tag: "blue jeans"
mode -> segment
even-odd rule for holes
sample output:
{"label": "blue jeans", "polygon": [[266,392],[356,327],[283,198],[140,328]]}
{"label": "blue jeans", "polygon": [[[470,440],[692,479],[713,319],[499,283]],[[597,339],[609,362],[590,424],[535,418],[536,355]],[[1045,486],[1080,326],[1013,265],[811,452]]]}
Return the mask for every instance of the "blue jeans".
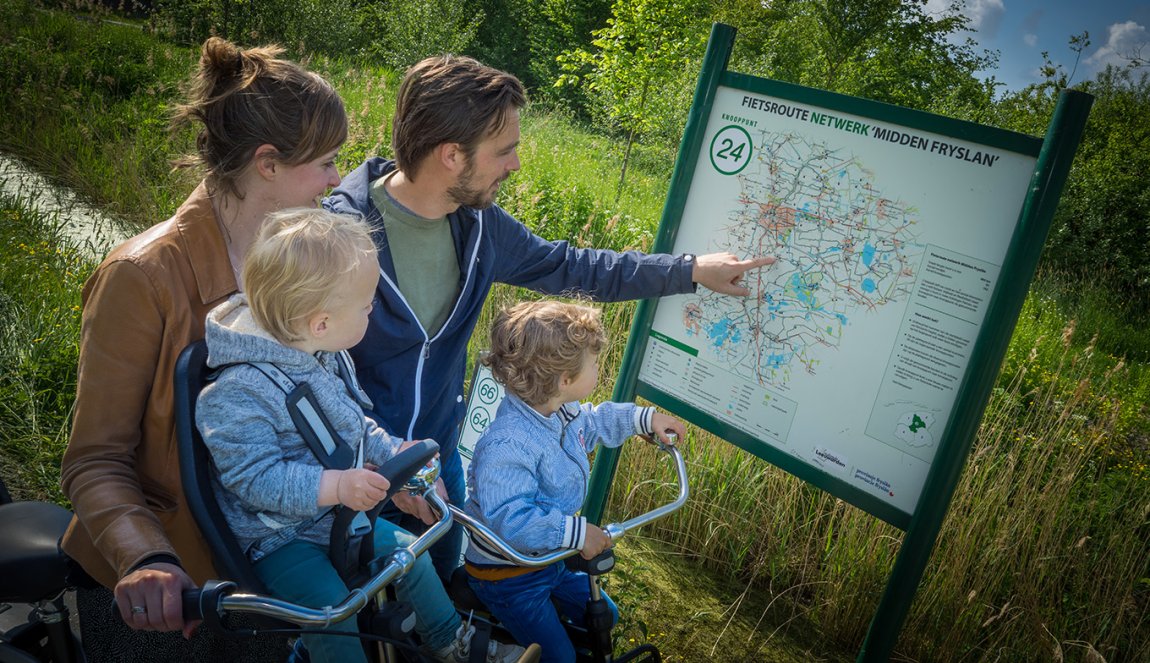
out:
{"label": "blue jeans", "polygon": [[[430,557],[436,571],[444,585],[449,585],[453,572],[462,565],[464,530],[463,526],[454,522],[449,531],[440,539],[430,547],[427,553]],[[443,479],[450,503],[462,508],[466,499],[466,481],[457,449],[453,448],[441,452],[441,466],[440,477]],[[380,516],[410,532],[423,532],[427,527],[418,519],[401,511],[390,501],[381,512]]]}
{"label": "blue jeans", "polygon": [[[348,589],[331,564],[326,546],[298,540],[287,544],[255,563],[254,570],[273,595],[305,606],[318,608],[337,605],[347,597]],[[453,642],[460,619],[426,556],[420,556],[411,570],[394,585],[398,599],[411,604],[416,616],[416,629],[427,648],[441,648]],[[367,662],[359,638],[344,636],[303,635],[303,640],[313,663],[334,662]],[[377,519],[374,533],[376,554],[383,556],[402,546],[408,545],[415,539],[412,535],[386,520]],[[333,631],[358,632],[355,616],[327,627]]]}
{"label": "blue jeans", "polygon": [[[575,659],[574,648],[561,622],[559,611],[577,625],[584,626],[584,612],[590,596],[589,580],[587,574],[568,570],[563,563],[555,563],[537,571],[498,581],[487,581],[469,577],[470,586],[491,612],[522,646],[537,642],[542,649],[541,663],[573,663]],[[603,593],[612,614],[612,625],[618,622],[619,614],[617,606]]]}

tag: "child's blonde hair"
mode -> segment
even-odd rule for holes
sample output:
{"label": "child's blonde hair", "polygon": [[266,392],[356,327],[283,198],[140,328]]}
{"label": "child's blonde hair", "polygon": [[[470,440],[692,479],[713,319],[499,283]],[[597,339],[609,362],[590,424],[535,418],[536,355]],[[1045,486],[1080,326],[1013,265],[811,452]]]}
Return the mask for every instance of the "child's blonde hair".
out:
{"label": "child's blonde hair", "polygon": [[573,376],[579,373],[588,354],[599,355],[606,343],[606,337],[600,318],[600,310],[587,306],[554,301],[535,301],[517,304],[498,313],[492,325],[490,353],[482,360],[491,370],[494,377],[509,391],[530,405],[540,405],[556,395],[560,378],[566,375]]}
{"label": "child's blonde hair", "polygon": [[260,229],[246,256],[243,271],[244,290],[257,323],[283,344],[304,339],[299,323],[315,313],[325,310],[338,298],[342,286],[364,260],[376,261],[376,252],[369,225],[358,216],[331,212],[316,208],[293,208],[270,214]]}

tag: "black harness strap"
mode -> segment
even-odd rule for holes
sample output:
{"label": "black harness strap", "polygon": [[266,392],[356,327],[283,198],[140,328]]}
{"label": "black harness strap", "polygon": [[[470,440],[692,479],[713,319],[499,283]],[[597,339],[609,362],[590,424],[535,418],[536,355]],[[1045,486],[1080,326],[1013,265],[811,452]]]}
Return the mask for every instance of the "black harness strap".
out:
{"label": "black harness strap", "polygon": [[[216,379],[224,369],[238,365],[247,365],[257,369],[284,392],[288,412],[300,435],[324,468],[342,470],[363,466],[366,439],[355,449],[338,435],[326,414],[321,408],[309,382],[296,383],[280,368],[270,362],[238,362],[221,366],[208,376],[209,381]],[[329,545],[329,559],[344,580],[357,575],[362,553],[374,556],[373,540],[369,537],[373,529],[373,523],[365,513],[353,511],[345,515],[346,507],[338,505]],[[337,354],[339,362],[339,373],[349,391],[358,401],[360,391],[350,359],[344,351]],[[316,515],[316,522],[328,513],[329,509]],[[362,550],[365,544],[371,547],[369,551]]]}

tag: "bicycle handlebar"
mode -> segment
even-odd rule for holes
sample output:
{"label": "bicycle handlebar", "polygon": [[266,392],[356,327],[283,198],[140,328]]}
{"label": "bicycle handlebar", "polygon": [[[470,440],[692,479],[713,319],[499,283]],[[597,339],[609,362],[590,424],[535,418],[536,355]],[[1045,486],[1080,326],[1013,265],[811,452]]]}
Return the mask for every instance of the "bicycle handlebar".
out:
{"label": "bicycle handlebar", "polygon": [[[201,588],[183,591],[182,596],[185,620],[204,619],[208,621],[227,612],[245,612],[274,618],[301,626],[325,627],[353,616],[366,606],[372,597],[411,569],[418,557],[451,528],[451,515],[442,515],[436,523],[408,547],[400,548],[389,555],[382,569],[370,578],[360,587],[354,588],[339,605],[313,608],[263,595],[235,592],[236,584],[228,581],[210,581]],[[447,514],[447,506],[433,489],[424,494],[438,513]]]}
{"label": "bicycle handlebar", "polygon": [[[485,545],[498,552],[515,565],[530,567],[542,567],[578,554],[578,549],[566,549],[540,555],[526,555],[514,549],[484,524],[454,505],[449,505],[451,517],[465,526],[472,536],[476,537]],[[629,531],[670,514],[683,506],[688,499],[689,491],[685,462],[677,447],[665,444],[654,437],[654,442],[659,449],[672,457],[675,461],[679,488],[678,496],[672,502],[623,522],[605,525],[602,529],[609,536],[612,546]]]}
{"label": "bicycle handlebar", "polygon": [[[451,528],[451,518],[447,507],[432,485],[438,473],[438,462],[428,462],[439,449],[434,441],[425,440],[397,455],[379,468],[380,473],[389,478],[394,488],[388,491],[388,497],[401,488],[414,492],[422,491],[440,517],[438,521],[409,546],[392,552],[379,572],[370,578],[360,587],[353,589],[340,605],[315,609],[267,596],[236,592],[237,584],[229,581],[208,581],[203,588],[186,590],[180,596],[185,620],[205,619],[218,625],[220,615],[228,611],[249,612],[279,619],[302,626],[317,625],[325,627],[354,615],[366,605],[374,595],[413,567],[415,560]],[[431,479],[421,482],[413,479],[404,484],[399,480],[411,477],[413,473]],[[122,615],[114,600],[110,609],[118,620]]]}

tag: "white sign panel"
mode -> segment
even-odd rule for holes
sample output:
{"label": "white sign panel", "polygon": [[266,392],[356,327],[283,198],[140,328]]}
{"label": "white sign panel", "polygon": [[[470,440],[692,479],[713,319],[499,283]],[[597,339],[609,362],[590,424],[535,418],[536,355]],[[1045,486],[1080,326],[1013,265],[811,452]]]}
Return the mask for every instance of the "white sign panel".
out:
{"label": "white sign panel", "polygon": [[701,288],[697,294],[663,298],[657,305],[638,379],[816,469],[878,498],[905,513],[912,513],[954,402],[1036,165],[1033,157],[863,117],[720,86],[709,120],[675,241],[674,252],[730,252],[741,257],[776,256],[776,264],[748,273],[743,283],[752,291],[747,299],[720,295]]}

